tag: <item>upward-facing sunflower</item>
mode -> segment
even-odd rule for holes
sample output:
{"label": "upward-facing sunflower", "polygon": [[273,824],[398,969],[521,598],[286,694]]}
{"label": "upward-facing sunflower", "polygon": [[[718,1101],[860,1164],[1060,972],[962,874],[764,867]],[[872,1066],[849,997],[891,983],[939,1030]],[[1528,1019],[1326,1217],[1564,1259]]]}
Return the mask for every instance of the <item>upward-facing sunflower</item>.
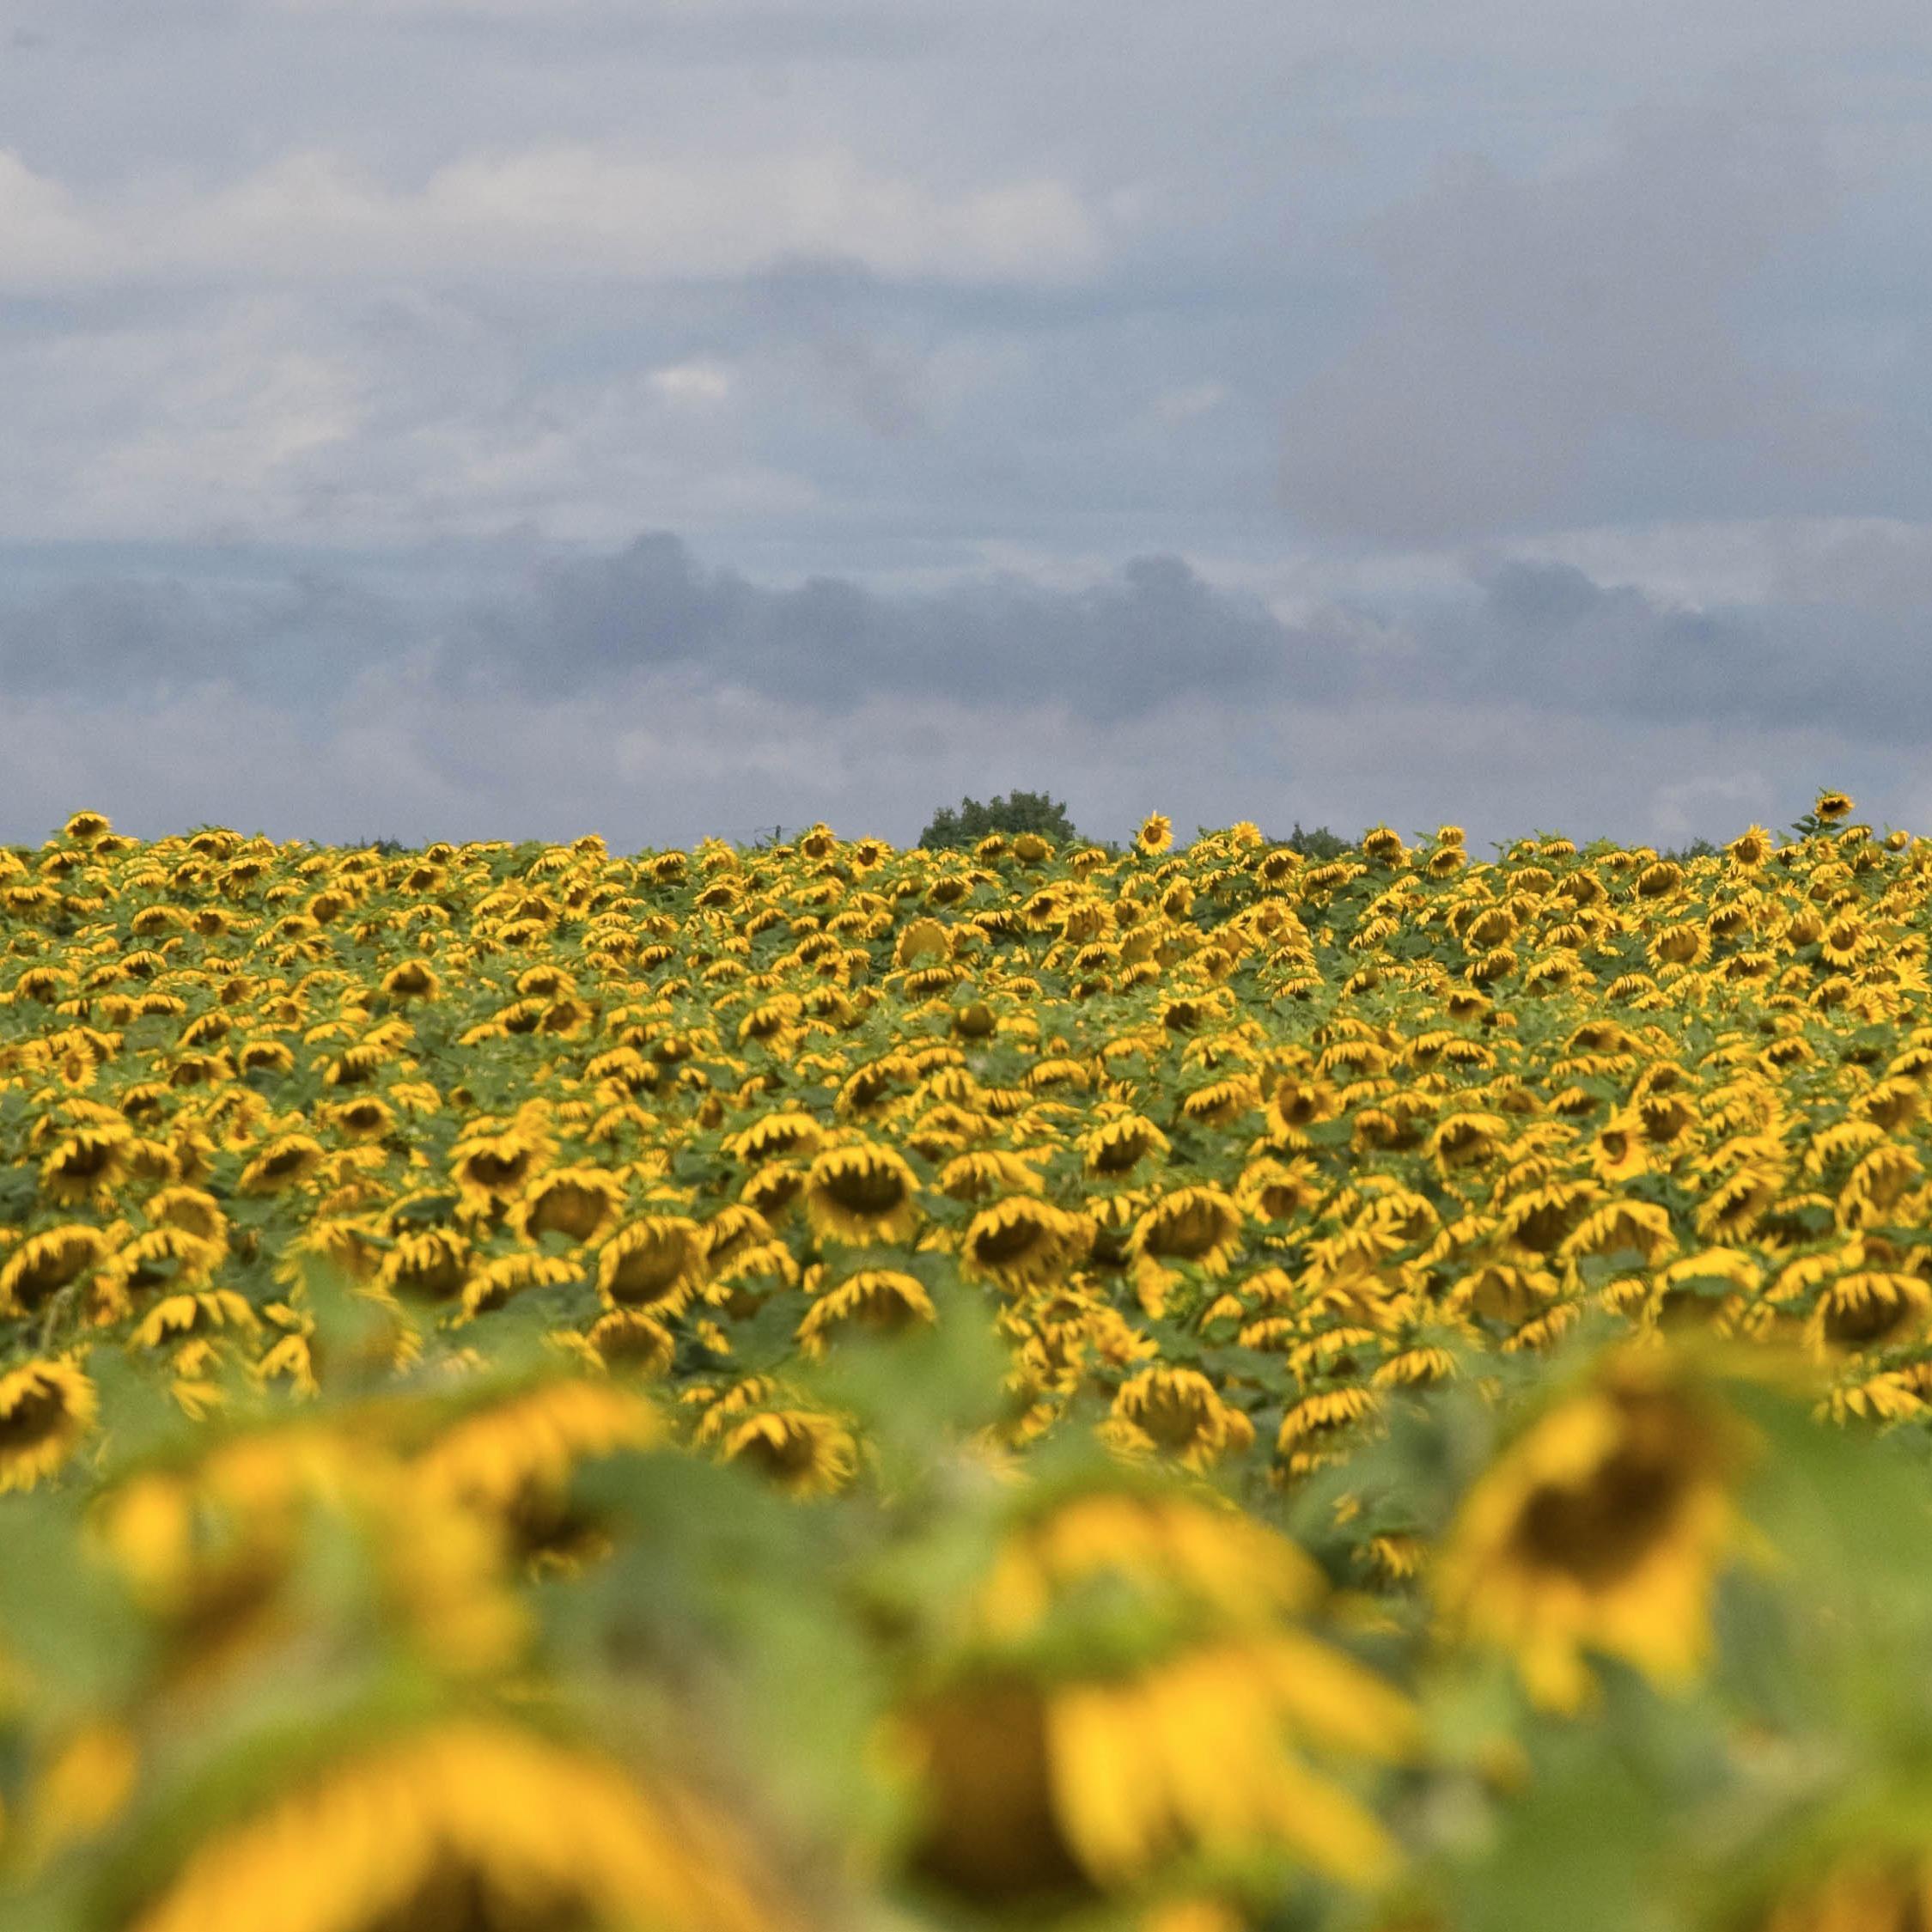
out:
{"label": "upward-facing sunflower", "polygon": [[1173,843],[1171,820],[1162,814],[1152,814],[1145,820],[1135,833],[1134,848],[1144,856],[1156,856],[1170,850]]}

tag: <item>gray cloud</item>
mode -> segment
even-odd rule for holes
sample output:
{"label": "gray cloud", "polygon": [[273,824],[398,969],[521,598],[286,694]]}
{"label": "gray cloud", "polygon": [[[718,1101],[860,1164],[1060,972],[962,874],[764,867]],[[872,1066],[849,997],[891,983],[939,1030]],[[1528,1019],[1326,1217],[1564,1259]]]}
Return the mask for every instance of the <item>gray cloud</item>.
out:
{"label": "gray cloud", "polygon": [[1410,545],[1689,506],[1668,502],[1673,472],[1691,465],[1704,513],[1763,513],[1767,480],[1801,478],[1813,500],[1856,474],[1864,422],[1821,399],[1807,380],[1753,353],[1741,315],[1756,277],[1832,212],[1837,184],[1815,125],[1774,100],[1720,109],[1631,109],[1618,118],[1616,145],[1605,155],[1539,180],[1517,180],[1484,155],[1466,152],[1441,164],[1427,191],[1371,222],[1365,233],[1387,287],[1380,313],[1331,365],[1299,388],[1289,402],[1280,486],[1286,508],[1326,534]]}
{"label": "gray cloud", "polygon": [[458,688],[506,679],[524,692],[555,691],[604,679],[672,671],[820,708],[855,705],[880,692],[914,692],[972,704],[1026,700],[1071,705],[1100,719],[1124,719],[1193,692],[1232,703],[1265,693],[1315,699],[1342,694],[1350,680],[1340,654],[1275,619],[1257,596],[1215,590],[1174,556],[1134,558],[1112,581],[1080,591],[1048,589],[1015,578],[974,582],[935,592],[881,594],[850,580],[820,576],[786,590],[758,587],[731,570],[704,570],[674,534],[643,535],[615,556],[542,563],[526,595],[473,610],[450,628],[438,650],[441,671]]}
{"label": "gray cloud", "polygon": [[1917,805],[1915,755],[1932,722],[1910,625],[1884,613],[1828,605],[1685,608],[1560,563],[1484,554],[1459,591],[1395,605],[1331,604],[1287,624],[1252,594],[1215,587],[1181,558],[1148,556],[1088,586],[1058,588],[1011,575],[888,595],[840,577],[773,587],[701,562],[680,536],[655,531],[604,556],[531,552],[485,591],[472,564],[425,557],[380,588],[313,567],[237,570],[226,583],[126,573],[13,593],[0,606],[0,674],[16,694],[9,837],[32,836],[84,801],[147,827],[211,819],[314,836],[428,836],[571,835],[592,826],[633,845],[815,819],[909,839],[936,803],[1026,785],[1069,798],[1078,822],[1106,832],[1157,807],[1189,823],[1326,821],[1348,831],[1384,816],[1410,830],[1446,816],[1496,837],[1527,827],[1668,839],[1797,815],[1817,783],[1848,784],[1880,815]]}

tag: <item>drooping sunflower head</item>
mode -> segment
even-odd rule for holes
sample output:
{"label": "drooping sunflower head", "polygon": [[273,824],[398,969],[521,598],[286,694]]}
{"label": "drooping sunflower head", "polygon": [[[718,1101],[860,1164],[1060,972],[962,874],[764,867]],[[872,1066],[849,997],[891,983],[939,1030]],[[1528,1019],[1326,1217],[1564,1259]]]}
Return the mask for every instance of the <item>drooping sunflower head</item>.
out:
{"label": "drooping sunflower head", "polygon": [[599,1250],[597,1284],[606,1303],[614,1308],[649,1309],[662,1316],[682,1309],[703,1283],[704,1259],[702,1231],[695,1222],[677,1215],[652,1214],[633,1220],[606,1237]]}
{"label": "drooping sunflower head", "polygon": [[979,1210],[967,1225],[960,1246],[961,1266],[969,1277],[992,1283],[1011,1294],[1048,1287],[1064,1280],[1092,1246],[1095,1228],[1089,1220],[1030,1194],[1009,1196]]}
{"label": "drooping sunflower head", "polygon": [[623,1210],[625,1190],[623,1176],[605,1167],[583,1166],[553,1169],[539,1177],[520,1198],[510,1217],[512,1226],[526,1238],[534,1240],[545,1234],[560,1234],[574,1242],[593,1241],[614,1222]]}
{"label": "drooping sunflower head", "polygon": [[808,1498],[836,1493],[850,1480],[858,1466],[857,1445],[850,1429],[837,1417],[807,1409],[759,1405],[724,1418],[716,1438],[719,1460],[752,1471],[793,1497]]}
{"label": "drooping sunflower head", "polygon": [[796,1332],[801,1349],[811,1359],[820,1359],[838,1337],[853,1334],[890,1334],[937,1320],[936,1312],[928,1289],[916,1277],[899,1270],[869,1269],[858,1271],[830,1287],[819,1287],[808,1281],[815,1297]]}
{"label": "drooping sunflower head", "polygon": [[0,1374],[0,1493],[32,1488],[59,1469],[91,1431],[98,1410],[98,1397],[92,1382],[70,1362],[38,1359]]}
{"label": "drooping sunflower head", "polygon": [[396,1294],[439,1302],[456,1301],[463,1293],[472,1271],[473,1250],[468,1239],[458,1230],[432,1226],[399,1235],[383,1259],[378,1279],[381,1288]]}
{"label": "drooping sunflower head", "polygon": [[674,1359],[676,1343],[672,1332],[660,1320],[644,1310],[618,1307],[598,1318],[584,1338],[599,1359],[612,1370],[626,1370],[649,1378],[667,1373]]}
{"label": "drooping sunflower head", "polygon": [[1827,789],[1819,795],[1813,808],[1813,814],[1824,823],[1834,823],[1847,817],[1854,808],[1854,801],[1850,795],[1838,790]]}
{"label": "drooping sunflower head", "polygon": [[1112,1405],[1112,1418],[1143,1437],[1155,1449],[1178,1457],[1189,1466],[1204,1467],[1252,1445],[1255,1432],[1246,1414],[1228,1404],[1209,1378],[1196,1369],[1158,1365],[1141,1371],[1121,1385]]}
{"label": "drooping sunflower head", "polygon": [[[911,1856],[922,1880],[979,1909],[1080,1909],[1132,1896],[1162,1873],[1271,1856],[1317,1867],[1347,1883],[1385,1874],[1391,1848],[1369,1813],[1316,1766],[1327,1757],[1399,1758],[1413,1746],[1414,1716],[1398,1693],[1290,1621],[1321,1595],[1320,1575],[1298,1550],[1240,1514],[1155,1490],[1135,1490],[1124,1470],[1109,1486],[1020,1498],[987,1576],[966,1600],[956,1660],[896,1711],[892,1728],[925,1801]],[[1043,1643],[1061,1662],[1040,1668]]]}
{"label": "drooping sunflower head", "polygon": [[326,1153],[320,1143],[309,1135],[291,1131],[271,1138],[244,1167],[236,1185],[245,1194],[275,1194],[296,1187],[308,1179],[322,1162]]}
{"label": "drooping sunflower head", "polygon": [[814,1233],[820,1239],[859,1245],[888,1245],[906,1242],[916,1231],[921,1219],[917,1176],[897,1150],[879,1143],[858,1142],[824,1149],[814,1157],[806,1177],[803,1192],[806,1212]]}
{"label": "drooping sunflower head", "polygon": [[51,1200],[64,1204],[107,1202],[130,1170],[134,1136],[127,1122],[98,1119],[78,1126],[58,1139],[40,1164],[40,1175],[42,1190]]}
{"label": "drooping sunflower head", "polygon": [[772,1159],[814,1154],[824,1139],[824,1127],[815,1117],[803,1111],[783,1110],[763,1115],[744,1129],[725,1137],[724,1150],[747,1165],[755,1167]]}
{"label": "drooping sunflower head", "polygon": [[82,1223],[71,1223],[41,1230],[15,1246],[0,1269],[0,1312],[33,1312],[105,1259],[108,1250],[107,1239],[99,1228]]}
{"label": "drooping sunflower head", "polygon": [[1220,1188],[1190,1185],[1158,1197],[1137,1222],[1130,1242],[1132,1258],[1162,1263],[1185,1262],[1198,1265],[1212,1274],[1223,1272],[1240,1244],[1244,1218],[1237,1203]]}
{"label": "drooping sunflower head", "polygon": [[440,978],[428,960],[411,958],[400,962],[386,974],[380,984],[382,992],[390,998],[399,1002],[415,1000],[435,1001],[442,992]]}
{"label": "drooping sunflower head", "polygon": [[649,1447],[662,1438],[663,1425],[653,1404],[633,1384],[611,1380],[553,1376],[466,1405],[411,1460],[411,1472],[434,1502],[479,1510],[506,1531],[520,1555],[565,1554],[582,1545],[592,1527],[572,1512],[567,1493],[570,1478],[581,1464],[621,1450]]}
{"label": "drooping sunflower head", "polygon": [[1087,1174],[1096,1177],[1113,1177],[1127,1173],[1149,1155],[1165,1155],[1171,1149],[1167,1138],[1155,1124],[1137,1113],[1126,1112],[1104,1121],[1081,1136],[1078,1143],[1083,1155]]}

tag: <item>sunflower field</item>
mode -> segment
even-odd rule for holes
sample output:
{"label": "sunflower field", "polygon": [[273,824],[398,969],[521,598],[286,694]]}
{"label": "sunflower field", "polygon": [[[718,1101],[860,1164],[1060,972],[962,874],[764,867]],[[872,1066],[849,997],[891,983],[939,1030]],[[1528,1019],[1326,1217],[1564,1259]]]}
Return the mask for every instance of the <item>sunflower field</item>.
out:
{"label": "sunflower field", "polygon": [[1932,1911],[1932,843],[1858,824],[1831,792],[1784,835],[1754,826],[1710,857],[1533,837],[1475,859],[1455,826],[1310,860],[1243,823],[1179,848],[1158,815],[1120,852],[1022,834],[942,852],[836,838],[615,856],[601,842],[330,850],[214,830],[142,843],[83,811],[40,848],[0,850],[0,1925],[8,1932],[1907,1932]]}

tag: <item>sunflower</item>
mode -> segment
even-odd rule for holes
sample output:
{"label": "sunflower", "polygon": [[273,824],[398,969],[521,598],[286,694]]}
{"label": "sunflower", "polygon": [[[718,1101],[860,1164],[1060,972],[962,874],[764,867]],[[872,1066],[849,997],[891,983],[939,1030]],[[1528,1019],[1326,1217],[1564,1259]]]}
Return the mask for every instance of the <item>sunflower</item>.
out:
{"label": "sunflower", "polygon": [[0,1374],[0,1493],[32,1488],[59,1469],[92,1429],[99,1409],[97,1392],[88,1378],[66,1362],[38,1359]]}
{"label": "sunflower", "polygon": [[1014,1190],[1039,1194],[1045,1186],[1036,1168],[1019,1154],[994,1148],[961,1151],[943,1163],[936,1178],[940,1190],[956,1201],[976,1202]]}
{"label": "sunflower", "polygon": [[1082,1134],[1078,1144],[1089,1177],[1110,1179],[1134,1171],[1148,1156],[1169,1152],[1169,1140],[1149,1119],[1136,1112],[1124,1112]]}
{"label": "sunflower", "polygon": [[441,1302],[456,1300],[462,1295],[471,1274],[472,1250],[467,1237],[454,1229],[431,1227],[400,1235],[385,1256],[377,1280],[381,1289]]}
{"label": "sunflower", "polygon": [[484,1129],[467,1131],[451,1152],[450,1170],[467,1208],[488,1216],[510,1203],[548,1161],[554,1145],[534,1119],[520,1119],[511,1124],[492,1123]]}
{"label": "sunflower", "polygon": [[1088,1219],[1030,1195],[1010,1196],[979,1210],[969,1222],[960,1242],[960,1266],[971,1278],[989,1281],[1011,1295],[1050,1286],[1063,1280],[1086,1254],[1094,1241],[1094,1226]]}
{"label": "sunflower", "polygon": [[34,1311],[101,1262],[109,1252],[107,1240],[100,1229],[86,1224],[70,1223],[43,1230],[20,1244],[0,1268],[0,1312]]}
{"label": "sunflower", "polygon": [[552,1169],[533,1182],[510,1212],[510,1225],[525,1238],[534,1240],[545,1234],[561,1234],[575,1243],[593,1241],[609,1227],[623,1210],[625,1190],[623,1176],[601,1167],[574,1167]]}
{"label": "sunflower", "polygon": [[1177,1263],[1197,1266],[1210,1276],[1223,1275],[1241,1243],[1244,1213],[1235,1200],[1222,1190],[1210,1185],[1188,1185],[1158,1197],[1136,1219],[1125,1250],[1143,1307],[1157,1316],[1169,1290],[1179,1279]]}
{"label": "sunflower", "polygon": [[1173,841],[1171,820],[1164,814],[1154,814],[1145,819],[1136,832],[1133,843],[1136,850],[1144,856],[1156,856],[1171,850]]}
{"label": "sunflower", "polygon": [[834,1417],[810,1411],[790,1409],[759,1409],[731,1418],[717,1436],[720,1460],[750,1468],[795,1497],[813,1497],[835,1493],[850,1481],[857,1466],[857,1447],[850,1429]]}
{"label": "sunflower", "polygon": [[99,1119],[80,1126],[58,1139],[40,1165],[40,1187],[51,1200],[64,1204],[94,1204],[105,1206],[129,1171],[133,1132],[125,1121]]}
{"label": "sunflower", "polygon": [[673,1784],[629,1775],[613,1760],[491,1718],[453,1717],[350,1751],[261,1800],[251,1787],[247,1809],[210,1832],[127,1919],[128,1932],[198,1932],[213,1926],[277,1925],[277,1932],[390,1932],[391,1928],[486,1924],[497,1932],[555,1932],[558,1927],[675,1926],[682,1932],[760,1932],[789,1920],[759,1898],[753,1850],[715,1812]]}
{"label": "sunflower", "polygon": [[910,1240],[921,1222],[917,1178],[903,1156],[886,1144],[862,1142],[824,1149],[814,1158],[806,1177],[803,1192],[806,1212],[814,1234],[820,1239],[860,1246],[898,1244]]}
{"label": "sunflower", "polygon": [[[1345,1882],[1371,1882],[1389,1871],[1393,1850],[1371,1814],[1316,1764],[1323,1758],[1399,1759],[1412,1749],[1417,1727],[1406,1702],[1374,1676],[1286,1620],[1319,1596],[1320,1577],[1300,1551],[1248,1518],[1157,1492],[1094,1490],[1021,1505],[983,1582],[967,1600],[960,1660],[895,1712],[891,1732],[925,1800],[912,1862],[922,1879],[981,1910],[1077,1908],[1138,1891],[1171,1866],[1242,1865],[1260,1853],[1283,1854]],[[1052,1630],[1061,1667],[1040,1673],[1034,1646]],[[1107,1668],[1073,1661],[1094,1657],[1102,1629],[1112,1633]]]}
{"label": "sunflower", "polygon": [[381,991],[392,999],[401,1001],[417,1000],[435,1001],[442,992],[439,978],[429,962],[421,959],[410,959],[400,962],[386,974],[381,982]]}
{"label": "sunflower", "polygon": [[725,1137],[724,1151],[747,1165],[755,1167],[774,1159],[815,1154],[824,1138],[824,1128],[814,1116],[801,1111],[783,1110],[765,1114],[739,1132]]}
{"label": "sunflower", "polygon": [[1662,1685],[1681,1685],[1694,1674],[1710,1645],[1710,1599],[1716,1572],[1741,1539],[1734,1490],[1751,1450],[1743,1424],[1666,1356],[1624,1350],[1603,1360],[1588,1385],[1545,1414],[1478,1482],[1466,1498],[1438,1560],[1438,1604],[1451,1625],[1513,1652],[1529,1691],[1547,1706],[1573,1710],[1590,1691],[1583,1654],[1590,1649],[1620,1657]]}
{"label": "sunflower", "polygon": [[1252,1446],[1255,1431],[1246,1415],[1228,1405],[1208,1377],[1193,1369],[1165,1366],[1146,1368],[1121,1385],[1110,1411],[1115,1423],[1124,1423],[1156,1449],[1176,1455],[1188,1467],[1203,1468]]}
{"label": "sunflower", "polygon": [[600,1317],[586,1333],[585,1339],[599,1360],[610,1369],[628,1370],[649,1377],[661,1376],[669,1372],[675,1356],[675,1338],[661,1322],[644,1310],[618,1307]]}
{"label": "sunflower", "polygon": [[505,1525],[522,1555],[566,1551],[581,1541],[587,1526],[572,1515],[567,1498],[570,1479],[581,1464],[623,1449],[649,1448],[661,1439],[664,1427],[652,1403],[630,1386],[600,1380],[554,1378],[478,1403],[442,1429],[411,1463],[412,1471],[432,1500],[481,1510]]}
{"label": "sunflower", "polygon": [[899,1270],[859,1270],[828,1289],[814,1289],[815,1299],[799,1326],[796,1337],[808,1358],[821,1359],[832,1338],[853,1333],[895,1333],[914,1326],[936,1322],[937,1313],[928,1290],[917,1278]]}
{"label": "sunflower", "polygon": [[1914,1275],[1873,1268],[1856,1268],[1837,1276],[1819,1298],[1806,1325],[1805,1339],[1813,1351],[1820,1355],[1887,1346],[1917,1338],[1932,1319],[1932,1287]]}
{"label": "sunflower", "polygon": [[581,1278],[580,1264],[566,1256],[525,1252],[495,1256],[472,1272],[460,1294],[463,1317],[470,1319],[503,1307],[516,1295],[535,1288],[567,1286]]}
{"label": "sunflower", "polygon": [[324,1117],[341,1133],[352,1141],[367,1141],[382,1138],[393,1129],[395,1118],[393,1110],[379,1097],[369,1094],[326,1109]]}
{"label": "sunflower", "polygon": [[665,1314],[678,1313],[697,1291],[704,1278],[704,1248],[701,1228],[688,1218],[668,1215],[649,1215],[627,1223],[606,1238],[599,1250],[597,1280],[600,1293],[611,1307],[649,1308]]}
{"label": "sunflower", "polygon": [[277,1194],[296,1185],[314,1173],[326,1157],[322,1143],[310,1136],[296,1131],[275,1137],[245,1166],[236,1183],[239,1192],[247,1194]]}
{"label": "sunflower", "polygon": [[1825,790],[1818,795],[1813,808],[1813,815],[1823,823],[1831,824],[1847,817],[1854,808],[1854,801],[1850,795],[1838,790]]}

